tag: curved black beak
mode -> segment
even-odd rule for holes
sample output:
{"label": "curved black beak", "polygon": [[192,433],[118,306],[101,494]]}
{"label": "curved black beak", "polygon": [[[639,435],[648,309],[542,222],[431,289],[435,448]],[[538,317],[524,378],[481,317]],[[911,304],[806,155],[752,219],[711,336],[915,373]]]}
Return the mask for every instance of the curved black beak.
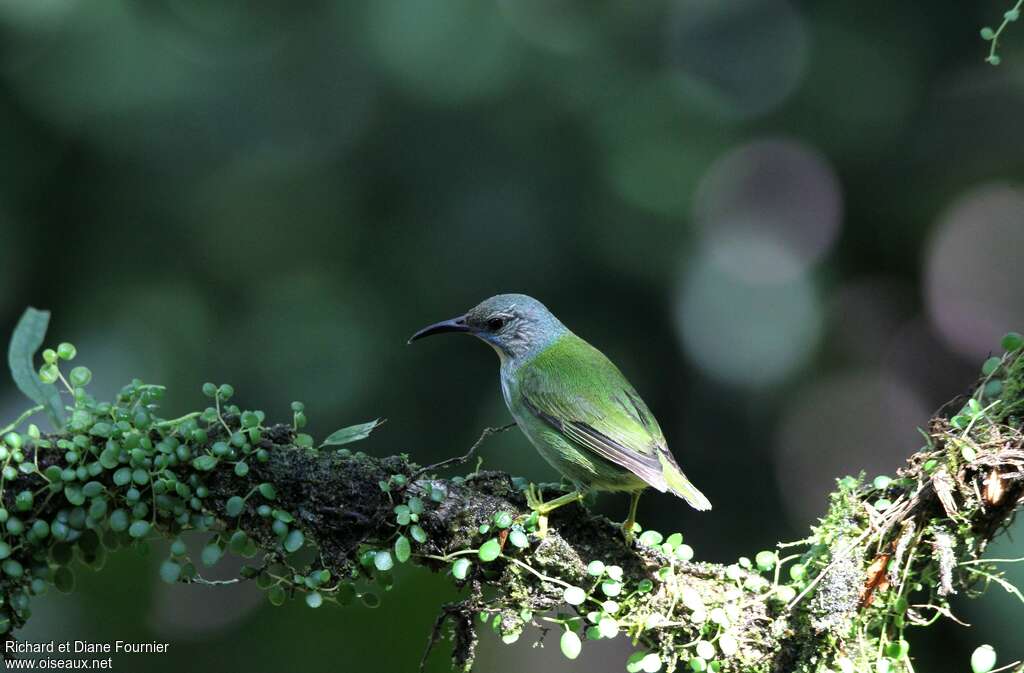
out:
{"label": "curved black beak", "polygon": [[407,343],[411,344],[414,341],[429,336],[442,333],[455,332],[470,332],[471,328],[466,323],[464,315],[459,317],[432,324],[418,331],[410,337]]}

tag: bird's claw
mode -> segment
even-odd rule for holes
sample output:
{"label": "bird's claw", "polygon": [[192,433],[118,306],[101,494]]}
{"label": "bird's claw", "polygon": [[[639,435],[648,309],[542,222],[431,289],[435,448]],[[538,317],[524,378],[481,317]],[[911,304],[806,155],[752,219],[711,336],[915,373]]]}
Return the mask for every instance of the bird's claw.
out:
{"label": "bird's claw", "polygon": [[532,482],[525,491],[525,496],[529,507],[538,517],[538,536],[542,538],[546,536],[548,516],[550,512],[564,505],[581,500],[583,496],[579,490],[575,490],[560,496],[550,501],[544,501],[541,496],[541,492]]}
{"label": "bird's claw", "polygon": [[525,492],[525,497],[529,508],[533,511],[540,511],[543,507],[544,503],[541,496],[541,493],[534,483],[530,483]]}
{"label": "bird's claw", "polygon": [[548,513],[549,509],[545,507],[545,503],[542,498],[542,492],[531,482],[525,492],[527,504],[533,514],[537,514],[537,536],[542,539],[546,537],[547,533]]}
{"label": "bird's claw", "polygon": [[621,525],[621,529],[626,545],[630,546],[635,538],[635,531],[636,527],[634,522],[626,521]]}

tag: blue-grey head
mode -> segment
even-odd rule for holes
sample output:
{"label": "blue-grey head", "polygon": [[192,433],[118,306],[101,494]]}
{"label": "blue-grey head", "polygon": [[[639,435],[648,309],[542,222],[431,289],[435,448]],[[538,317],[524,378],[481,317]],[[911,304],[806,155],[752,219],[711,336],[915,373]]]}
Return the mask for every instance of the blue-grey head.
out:
{"label": "blue-grey head", "polygon": [[409,343],[418,339],[439,333],[458,332],[471,334],[490,344],[496,350],[503,362],[507,359],[515,360],[527,357],[541,350],[565,333],[567,329],[542,303],[531,297],[521,294],[502,294],[488,298],[461,316],[430,325],[418,331],[409,339]]}

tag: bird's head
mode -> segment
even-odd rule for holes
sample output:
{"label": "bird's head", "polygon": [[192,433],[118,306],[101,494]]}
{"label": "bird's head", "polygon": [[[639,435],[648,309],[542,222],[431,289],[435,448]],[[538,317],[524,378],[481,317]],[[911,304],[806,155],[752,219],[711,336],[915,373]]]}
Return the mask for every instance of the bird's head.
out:
{"label": "bird's head", "polygon": [[546,346],[567,331],[565,327],[543,304],[529,296],[520,294],[503,294],[488,298],[461,316],[430,325],[418,331],[409,339],[409,343],[424,337],[440,333],[455,332],[470,333],[493,346],[503,361],[507,358],[514,359],[529,355]]}

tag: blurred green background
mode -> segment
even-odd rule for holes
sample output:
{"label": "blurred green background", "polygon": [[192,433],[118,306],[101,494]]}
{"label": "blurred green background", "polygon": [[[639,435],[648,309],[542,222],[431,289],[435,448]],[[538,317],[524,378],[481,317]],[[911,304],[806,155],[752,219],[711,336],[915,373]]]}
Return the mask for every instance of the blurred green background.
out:
{"label": "blurred green background", "polygon": [[[507,422],[490,350],[461,337],[404,345],[410,332],[504,290],[532,294],[619,364],[653,408],[686,472],[716,504],[706,515],[657,493],[642,500],[640,518],[645,526],[683,531],[700,559],[726,561],[801,535],[823,508],[833,477],[858,470],[890,474],[921,442],[915,430],[945,400],[963,391],[1002,332],[1024,327],[1024,290],[1018,267],[1024,240],[1024,136],[1019,130],[1024,94],[1024,30],[1009,30],[998,69],[986,65],[978,31],[1008,8],[1002,2],[894,3],[889,2],[493,0],[262,3],[179,0],[0,0],[0,325],[9,330],[27,304],[53,309],[52,339],[75,341],[100,393],[111,394],[132,376],[169,385],[168,416],[204,405],[198,388],[205,380],[234,383],[240,404],[289,417],[288,402],[305,400],[315,435],[382,415],[390,421],[361,447],[376,454],[405,451],[423,463],[462,452],[485,426]],[[456,595],[443,578],[407,571],[379,610],[270,608],[254,587],[167,587],[157,580],[158,550],[147,559],[122,551],[102,574],[79,577],[80,592],[39,599],[25,639],[156,640],[172,642],[170,654],[119,658],[115,671],[413,670],[440,603]],[[911,635],[919,671],[966,670],[969,652],[982,641],[996,644],[1003,664],[1024,656],[1019,634],[1024,607],[994,591],[984,599],[957,604],[971,630],[945,623]],[[525,637],[512,647],[483,632],[478,671],[624,670],[624,639],[591,647],[575,663]],[[518,433],[507,433],[484,446],[485,465],[546,481],[553,475]],[[0,416],[10,419],[26,406],[11,384],[0,387]],[[606,495],[597,506],[619,519],[626,500]],[[1020,525],[1016,543],[1001,543],[1000,555],[1024,556]],[[431,671],[448,670],[443,647],[430,660]]]}

